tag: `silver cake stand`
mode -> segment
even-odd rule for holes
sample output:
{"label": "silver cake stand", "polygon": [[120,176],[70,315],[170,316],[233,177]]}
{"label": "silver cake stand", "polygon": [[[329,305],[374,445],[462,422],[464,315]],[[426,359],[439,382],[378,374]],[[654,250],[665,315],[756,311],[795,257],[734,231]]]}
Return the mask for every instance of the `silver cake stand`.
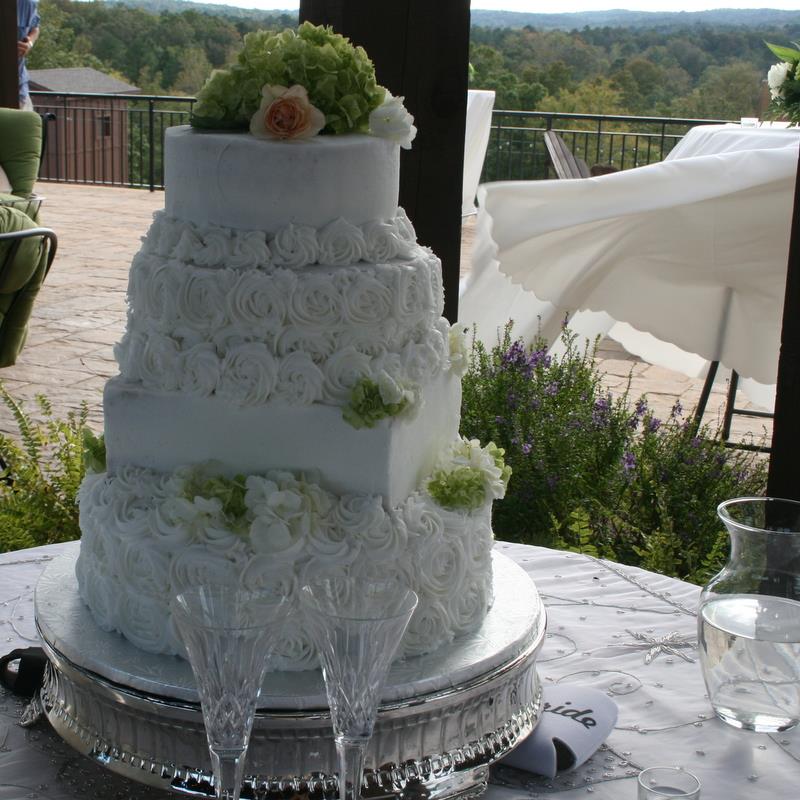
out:
{"label": "silver cake stand", "polygon": [[[480,629],[431,654],[394,663],[388,678],[368,755],[363,792],[365,797],[436,798],[477,795],[486,787],[489,765],[507,753],[535,728],[541,713],[541,689],[534,662],[545,635],[545,611],[533,583],[523,570],[506,556],[493,555],[495,603]],[[70,745],[113,771],[146,784],[197,797],[212,797],[211,770],[197,694],[188,663],[176,657],[151,655],[139,650],[120,636],[100,631],[78,596],[74,572],[77,545],[45,570],[36,589],[36,621],[50,662],[40,700],[53,727]],[[250,744],[243,798],[337,798],[336,759],[328,708],[319,670],[267,675]]]}

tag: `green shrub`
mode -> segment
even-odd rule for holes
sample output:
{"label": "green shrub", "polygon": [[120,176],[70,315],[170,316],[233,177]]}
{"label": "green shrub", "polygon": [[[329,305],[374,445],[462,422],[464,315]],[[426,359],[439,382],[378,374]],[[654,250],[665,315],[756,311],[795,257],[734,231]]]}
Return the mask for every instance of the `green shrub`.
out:
{"label": "green shrub", "polygon": [[70,412],[65,420],[56,418],[48,400],[42,395],[36,396],[36,404],[42,418],[41,422],[34,420],[21,403],[12,398],[0,382],[0,400],[10,409],[18,429],[18,440],[0,433],[0,552],[71,540],[80,537],[76,494],[84,473],[83,439],[89,410],[84,403],[79,412]]}
{"label": "green shrub", "polygon": [[727,448],[707,426],[697,431],[677,403],[668,420],[656,419],[643,399],[631,403],[628,390],[614,398],[603,387],[592,349],[578,350],[574,333],[563,331],[564,355],[551,358],[542,340],[528,347],[513,338],[509,323],[499,344],[489,351],[478,341],[473,341],[469,367],[463,379],[462,434],[502,446],[513,472],[506,497],[494,504],[493,525],[498,539],[569,549],[612,559],[701,583],[723,565],[727,552],[727,537],[715,514],[717,503],[734,496],[763,494],[766,484],[766,462],[755,454]]}

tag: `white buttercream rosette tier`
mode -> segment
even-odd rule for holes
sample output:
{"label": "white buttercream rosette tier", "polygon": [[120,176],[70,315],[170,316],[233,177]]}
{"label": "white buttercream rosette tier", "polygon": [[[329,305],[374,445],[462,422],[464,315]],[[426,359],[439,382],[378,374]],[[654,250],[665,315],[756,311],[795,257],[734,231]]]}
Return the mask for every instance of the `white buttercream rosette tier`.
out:
{"label": "white buttercream rosette tier", "polygon": [[[281,471],[246,478],[246,524],[232,527],[220,499],[187,495],[193,471],[185,470],[167,475],[131,466],[114,475],[100,474],[89,477],[80,489],[82,544],[77,566],[80,593],[101,629],[119,632],[142,649],[155,653],[182,654],[183,650],[170,617],[169,596],[198,583],[211,582],[255,589],[278,583],[293,605],[298,606],[300,586],[320,575],[400,577],[417,592],[421,600],[401,649],[406,656],[430,651],[480,623],[492,602],[490,499],[471,511],[449,511],[439,506],[426,492],[415,492],[399,507],[386,511],[380,496],[332,494],[308,479]],[[293,670],[312,668],[317,663],[309,635],[295,628],[284,635],[274,667]]]}

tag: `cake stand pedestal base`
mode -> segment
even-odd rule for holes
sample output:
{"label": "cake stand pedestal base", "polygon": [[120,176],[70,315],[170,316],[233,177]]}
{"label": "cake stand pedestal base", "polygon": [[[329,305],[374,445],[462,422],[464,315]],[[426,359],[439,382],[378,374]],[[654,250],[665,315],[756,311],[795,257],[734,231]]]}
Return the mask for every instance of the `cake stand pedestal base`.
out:
{"label": "cake stand pedestal base", "polygon": [[[535,588],[525,572],[506,557],[494,554],[495,603],[481,628],[428,655],[394,663],[388,679],[367,757],[363,791],[365,797],[439,798],[480,795],[487,783],[489,765],[506,754],[535,728],[541,713],[541,688],[534,663],[545,634],[545,612]],[[109,769],[143,783],[195,797],[213,796],[210,763],[200,709],[189,665],[180,658],[143,653],[117,634],[101,632],[78,596],[73,574],[77,548],[48,567],[36,589],[36,617],[49,663],[40,699],[53,728],[72,746]],[[317,671],[267,674],[249,748],[243,797],[318,800],[338,797],[335,749],[321,674]]]}

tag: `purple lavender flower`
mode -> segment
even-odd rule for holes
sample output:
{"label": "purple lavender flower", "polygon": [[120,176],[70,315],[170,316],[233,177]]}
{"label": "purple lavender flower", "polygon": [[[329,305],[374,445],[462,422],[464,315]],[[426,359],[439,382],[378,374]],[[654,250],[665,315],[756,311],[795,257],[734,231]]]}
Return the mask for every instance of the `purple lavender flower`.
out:
{"label": "purple lavender flower", "polygon": [[662,423],[660,419],[653,417],[648,421],[647,429],[649,433],[654,433],[661,427]]}
{"label": "purple lavender flower", "polygon": [[673,406],[670,414],[671,418],[676,418],[682,416],[683,412],[683,407],[681,403],[680,399],[678,399]]}
{"label": "purple lavender flower", "polygon": [[532,449],[532,444],[527,442],[522,444],[521,449],[522,453],[525,455],[529,455]]}
{"label": "purple lavender flower", "polygon": [[644,398],[640,398],[637,402],[635,406],[635,413],[637,417],[643,417],[648,410],[648,406],[647,402]]}
{"label": "purple lavender flower", "polygon": [[552,381],[545,389],[545,393],[549,396],[553,396],[557,394],[560,387],[557,381]]}
{"label": "purple lavender flower", "polygon": [[626,451],[622,459],[623,467],[626,473],[629,473],[636,468],[636,459],[634,454],[630,451]]}
{"label": "purple lavender flower", "polygon": [[595,401],[592,413],[592,421],[594,425],[599,427],[607,424],[611,403],[610,395]]}

